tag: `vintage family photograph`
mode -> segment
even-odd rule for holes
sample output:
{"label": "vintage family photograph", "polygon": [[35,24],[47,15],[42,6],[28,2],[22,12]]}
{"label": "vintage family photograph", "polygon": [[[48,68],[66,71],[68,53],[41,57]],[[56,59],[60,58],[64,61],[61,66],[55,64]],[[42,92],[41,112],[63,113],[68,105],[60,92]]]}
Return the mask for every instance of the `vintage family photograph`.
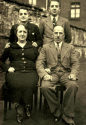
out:
{"label": "vintage family photograph", "polygon": [[86,0],[0,0],[0,125],[86,125]]}

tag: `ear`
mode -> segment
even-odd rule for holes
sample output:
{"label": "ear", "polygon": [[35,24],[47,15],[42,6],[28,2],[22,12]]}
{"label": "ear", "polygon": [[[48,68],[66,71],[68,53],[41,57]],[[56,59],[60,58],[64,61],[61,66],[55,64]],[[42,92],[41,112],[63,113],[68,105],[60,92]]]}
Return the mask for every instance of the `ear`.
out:
{"label": "ear", "polygon": [[48,11],[50,14],[50,8],[49,6]]}
{"label": "ear", "polygon": [[61,9],[59,7],[58,13],[60,16]]}

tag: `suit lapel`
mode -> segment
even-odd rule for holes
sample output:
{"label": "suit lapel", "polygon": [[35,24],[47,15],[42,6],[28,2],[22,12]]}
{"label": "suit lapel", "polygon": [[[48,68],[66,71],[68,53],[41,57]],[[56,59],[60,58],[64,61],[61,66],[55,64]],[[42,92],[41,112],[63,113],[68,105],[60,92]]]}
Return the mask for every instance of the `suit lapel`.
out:
{"label": "suit lapel", "polygon": [[63,43],[61,51],[61,60],[62,62],[64,58],[67,53],[68,49],[68,45],[65,43]]}
{"label": "suit lapel", "polygon": [[49,45],[50,47],[50,51],[52,54],[55,61],[57,62],[57,51],[53,42]]}
{"label": "suit lapel", "polygon": [[52,30],[53,30],[53,24],[49,15],[46,20],[46,23],[48,27]]}
{"label": "suit lapel", "polygon": [[57,21],[56,24],[57,25],[65,26],[63,25],[63,23],[64,25],[62,17],[59,16]]}
{"label": "suit lapel", "polygon": [[[53,24],[51,20],[51,17],[49,15],[46,19],[46,24],[53,32]],[[62,25],[63,27],[63,21],[61,17],[59,16],[57,21],[56,24],[57,25]]]}
{"label": "suit lapel", "polygon": [[[58,53],[55,47],[54,42],[53,42],[48,46],[50,47],[50,51],[52,54],[55,61],[57,62],[58,58],[57,60]],[[61,54],[61,62],[62,62],[67,53],[69,48],[68,47],[67,43],[63,43],[62,45]]]}

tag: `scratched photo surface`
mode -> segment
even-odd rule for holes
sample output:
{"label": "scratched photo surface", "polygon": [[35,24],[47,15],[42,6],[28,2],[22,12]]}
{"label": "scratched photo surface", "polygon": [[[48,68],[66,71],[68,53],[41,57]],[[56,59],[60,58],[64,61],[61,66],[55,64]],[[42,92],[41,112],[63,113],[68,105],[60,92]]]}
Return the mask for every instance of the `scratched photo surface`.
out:
{"label": "scratched photo surface", "polygon": [[[63,17],[68,19],[70,24],[71,29],[71,33],[72,39],[70,44],[74,45],[74,46],[76,50],[79,54],[78,56],[80,63],[79,74],[77,82],[78,82],[79,86],[76,98],[75,107],[75,116],[74,120],[76,125],[86,125],[86,0],[76,0],[78,1],[70,0],[60,0],[60,4],[61,6],[60,11],[60,15]],[[8,43],[9,40],[10,30],[13,25],[18,23],[18,9],[21,7],[25,7],[28,9],[29,17],[29,22],[34,24],[38,26],[38,28],[41,20],[41,18],[47,18],[48,15],[49,17],[49,10],[48,12],[49,6],[49,4],[50,0],[0,0],[0,58],[4,50],[6,43]],[[21,124],[24,125],[66,125],[66,123],[62,121],[62,119],[57,122],[54,121],[54,118],[44,97],[41,92],[41,85],[40,87],[41,80],[39,80],[39,81],[37,84],[37,89],[36,94],[33,95],[33,99],[32,110],[31,115],[29,119],[25,118],[24,122]],[[18,123],[16,120],[16,115],[15,104],[8,99],[10,95],[6,94],[7,99],[6,97],[4,100],[2,89],[3,89],[3,85],[5,82],[5,77],[6,73],[2,71],[1,66],[0,69],[0,125],[17,125]],[[58,94],[59,98],[61,98],[60,95],[60,91]],[[8,59],[6,63],[10,64]],[[49,24],[48,27],[49,28],[50,28]],[[8,89],[4,90],[7,91],[7,90]],[[7,109],[7,113],[6,111]],[[5,117],[6,115],[6,119]]]}

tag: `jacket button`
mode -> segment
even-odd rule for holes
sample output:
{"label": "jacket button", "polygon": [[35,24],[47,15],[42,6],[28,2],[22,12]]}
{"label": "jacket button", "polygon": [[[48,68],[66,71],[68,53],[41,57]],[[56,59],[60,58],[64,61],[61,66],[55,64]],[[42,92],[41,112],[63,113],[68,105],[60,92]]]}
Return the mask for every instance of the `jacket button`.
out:
{"label": "jacket button", "polygon": [[23,64],[24,62],[24,64],[28,62],[24,61]]}
{"label": "jacket button", "polygon": [[21,58],[23,60],[26,58]]}
{"label": "jacket button", "polygon": [[22,52],[24,50],[22,47]]}
{"label": "jacket button", "polygon": [[22,53],[22,57],[24,54],[25,53]]}

